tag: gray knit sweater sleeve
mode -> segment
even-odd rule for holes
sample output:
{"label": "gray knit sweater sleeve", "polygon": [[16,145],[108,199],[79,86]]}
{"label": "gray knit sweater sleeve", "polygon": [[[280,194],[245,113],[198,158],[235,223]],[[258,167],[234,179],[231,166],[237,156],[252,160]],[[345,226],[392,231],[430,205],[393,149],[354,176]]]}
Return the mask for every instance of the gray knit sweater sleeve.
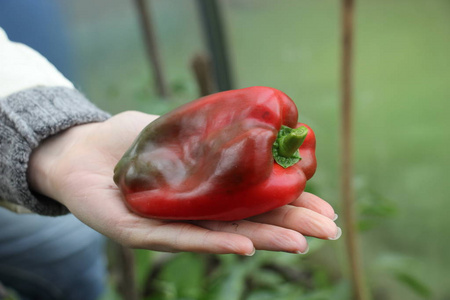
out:
{"label": "gray knit sweater sleeve", "polygon": [[44,196],[35,194],[29,189],[26,175],[29,157],[33,149],[37,147],[42,140],[63,130],[76,125],[85,123],[103,121],[110,116],[96,107],[75,89],[63,87],[40,87],[18,92],[0,100],[0,205],[16,211],[30,211],[43,215],[50,215],[54,216],[68,213],[67,209],[58,202]]}

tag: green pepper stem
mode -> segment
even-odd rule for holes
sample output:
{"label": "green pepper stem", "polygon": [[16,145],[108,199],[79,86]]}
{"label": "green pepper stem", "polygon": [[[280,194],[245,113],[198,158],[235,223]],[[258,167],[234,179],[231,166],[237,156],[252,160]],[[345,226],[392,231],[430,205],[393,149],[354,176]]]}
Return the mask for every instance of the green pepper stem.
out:
{"label": "green pepper stem", "polygon": [[294,129],[289,133],[286,135],[281,137],[279,141],[279,154],[284,157],[291,157],[299,148],[302,144],[306,137],[308,132],[308,130],[305,126],[301,126],[301,127]]}

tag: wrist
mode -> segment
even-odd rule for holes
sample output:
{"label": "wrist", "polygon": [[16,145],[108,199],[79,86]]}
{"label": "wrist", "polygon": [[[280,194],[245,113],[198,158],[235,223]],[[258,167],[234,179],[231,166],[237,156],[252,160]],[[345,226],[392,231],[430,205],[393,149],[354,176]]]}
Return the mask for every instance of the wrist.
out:
{"label": "wrist", "polygon": [[84,130],[92,124],[87,124],[85,125],[79,125],[65,130],[53,136],[47,138],[40,143],[38,147],[33,150],[30,156],[27,173],[27,179],[31,191],[51,198],[63,204],[63,198],[58,193],[58,178],[64,177],[62,170],[64,164],[60,164],[68,157],[67,152],[74,147],[80,135],[80,131]]}

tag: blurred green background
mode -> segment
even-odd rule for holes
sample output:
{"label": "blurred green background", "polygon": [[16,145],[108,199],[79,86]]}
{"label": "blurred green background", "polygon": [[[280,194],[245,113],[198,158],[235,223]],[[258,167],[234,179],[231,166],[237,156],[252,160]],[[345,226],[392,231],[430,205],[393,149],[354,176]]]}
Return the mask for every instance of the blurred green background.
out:
{"label": "blurred green background", "polygon": [[[355,152],[355,185],[365,272],[374,299],[450,299],[450,253],[449,188],[447,171],[450,167],[449,153],[450,63],[450,0],[358,0],[356,13],[354,142]],[[275,87],[287,93],[298,105],[301,120],[314,128],[317,136],[318,169],[308,188],[331,203],[339,214],[342,209],[340,202],[340,2],[328,0],[314,1],[220,0],[228,39],[236,88],[258,85]],[[130,110],[161,114],[199,96],[190,66],[192,57],[206,49],[195,1],[153,0],[150,5],[164,66],[173,96],[166,101],[159,99],[154,91],[152,75],[146,55],[133,1],[113,0],[63,1],[78,73],[77,86],[98,106],[112,113]],[[344,243],[342,239],[336,242],[313,241],[310,253],[305,256],[276,253],[258,253],[253,257],[244,259],[232,256],[213,257],[191,254],[178,254],[168,260],[153,280],[150,299],[349,299],[349,293]],[[138,278],[141,288],[149,271],[155,263],[162,259],[160,254],[137,250]],[[112,291],[108,299],[121,298]]]}

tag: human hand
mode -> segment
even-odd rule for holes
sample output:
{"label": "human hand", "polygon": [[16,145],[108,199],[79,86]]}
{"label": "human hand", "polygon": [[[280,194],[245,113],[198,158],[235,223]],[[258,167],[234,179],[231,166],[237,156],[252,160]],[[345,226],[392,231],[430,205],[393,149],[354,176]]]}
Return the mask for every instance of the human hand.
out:
{"label": "human hand", "polygon": [[200,221],[188,222],[157,220],[142,217],[130,211],[122,199],[121,193],[113,181],[113,168],[141,130],[158,116],[135,112],[124,112],[104,122],[76,126],[44,141],[38,148],[34,150],[30,159],[28,177],[33,190],[56,200],[63,204],[80,220],[97,231],[126,246],[151,250],[172,252],[185,251],[209,253],[234,253],[244,255],[252,255],[256,249],[300,253],[306,252],[308,247],[305,235],[325,239],[337,239],[340,235],[340,230],[333,221],[335,213],[329,204],[315,195],[305,192],[293,203],[251,218],[234,222],[214,221]]}

